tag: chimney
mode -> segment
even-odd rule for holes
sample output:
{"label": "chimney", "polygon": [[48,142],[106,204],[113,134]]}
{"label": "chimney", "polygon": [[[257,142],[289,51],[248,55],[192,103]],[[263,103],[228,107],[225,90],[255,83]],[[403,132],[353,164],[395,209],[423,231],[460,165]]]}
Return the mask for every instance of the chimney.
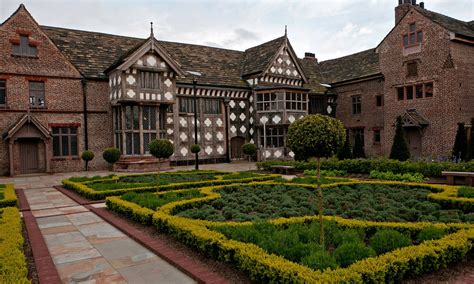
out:
{"label": "chimney", "polygon": [[419,7],[422,9],[426,8],[425,7],[424,3],[425,4],[424,2],[420,2]]}
{"label": "chimney", "polygon": [[309,52],[305,52],[305,54],[304,59],[307,60],[315,60],[317,63],[317,60],[314,53]]}
{"label": "chimney", "polygon": [[395,6],[395,25],[397,25],[400,21],[402,19],[412,6],[416,6],[416,0],[399,0],[398,3],[399,4],[396,8]]}

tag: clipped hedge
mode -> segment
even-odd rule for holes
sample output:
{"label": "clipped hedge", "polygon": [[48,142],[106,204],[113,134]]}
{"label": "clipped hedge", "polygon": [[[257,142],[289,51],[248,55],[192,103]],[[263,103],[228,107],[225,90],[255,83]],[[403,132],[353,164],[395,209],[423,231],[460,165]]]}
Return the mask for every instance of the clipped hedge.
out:
{"label": "clipped hedge", "polygon": [[[81,182],[74,182],[69,179],[63,180],[64,187],[75,191],[79,194],[89,199],[96,200],[101,200],[110,196],[117,196],[122,195],[128,192],[135,192],[140,193],[144,192],[167,191],[192,188],[197,188],[206,186],[221,185],[226,185],[236,183],[244,183],[258,181],[262,181],[273,180],[281,175],[263,175],[251,178],[237,179],[231,179],[227,180],[222,178],[222,175],[229,173],[221,172],[216,172],[210,171],[208,172],[216,173],[217,179],[204,181],[179,183],[175,183],[166,185],[149,186],[121,189],[102,191],[97,191],[89,187],[88,183],[101,181],[100,180],[96,180],[89,182],[79,183]],[[118,181],[125,176],[119,177],[115,176],[111,179]],[[137,175],[128,175],[131,176],[138,176],[144,174],[139,174]],[[174,174],[173,172],[160,174]],[[195,172],[189,172],[189,174],[195,174]],[[105,180],[110,181],[110,178]],[[204,170],[199,173],[205,172]]]}
{"label": "clipped hedge", "polygon": [[[345,219],[325,216],[326,220],[335,220],[338,224],[351,228],[363,228],[369,231],[381,228],[395,228],[402,231],[406,230],[415,236],[426,227],[434,227],[454,232],[439,240],[422,242],[422,244],[399,249],[377,257],[372,257],[355,263],[347,268],[338,268],[333,270],[315,271],[307,267],[287,260],[280,256],[269,254],[261,248],[253,244],[227,239],[223,234],[209,229],[215,226],[238,226],[250,224],[250,222],[237,223],[233,222],[217,222],[189,219],[173,215],[173,213],[196,202],[204,202],[221,197],[215,190],[223,187],[221,186],[203,188],[200,192],[208,195],[205,197],[175,202],[162,206],[152,217],[153,224],[159,229],[172,234],[185,243],[221,260],[235,263],[237,267],[247,272],[253,280],[258,282],[311,283],[372,283],[397,281],[405,277],[418,275],[445,267],[449,263],[463,259],[472,248],[472,242],[474,238],[474,230],[472,225],[464,224],[401,223],[371,222]],[[283,226],[288,223],[299,222],[305,222],[316,220],[316,216],[272,220],[272,223]]]}
{"label": "clipped hedge", "polygon": [[[419,173],[429,177],[440,177],[442,171],[459,171],[461,172],[474,171],[474,161],[458,163],[446,162],[409,161],[402,161],[386,159],[354,159],[338,160],[334,158],[321,160],[321,170],[333,170],[344,171],[353,174],[369,174],[371,170],[384,171],[390,171],[396,174],[415,173]],[[277,165],[284,165],[293,166],[297,169],[302,170],[314,170],[317,168],[316,161],[311,161],[307,162],[303,161],[287,161],[271,160],[273,161],[259,162],[257,163],[257,167],[262,170],[271,171],[271,167]]]}
{"label": "clipped hedge", "polygon": [[431,185],[432,188],[440,189],[440,192],[436,193],[430,193],[427,198],[440,204],[444,207],[455,209],[459,209],[465,212],[474,212],[474,198],[462,197],[458,197],[458,191],[460,187],[459,186],[439,185]]}
{"label": "clipped hedge", "polygon": [[9,208],[0,209],[0,283],[30,283],[27,277],[28,275],[28,265],[23,250],[24,241],[22,233],[22,224],[19,209],[12,207],[7,207]]}
{"label": "clipped hedge", "polygon": [[3,190],[4,198],[2,199],[0,199],[0,208],[7,207],[15,207],[17,204],[17,198],[13,185],[9,184],[8,184],[4,186],[6,187],[0,189],[1,190]]}

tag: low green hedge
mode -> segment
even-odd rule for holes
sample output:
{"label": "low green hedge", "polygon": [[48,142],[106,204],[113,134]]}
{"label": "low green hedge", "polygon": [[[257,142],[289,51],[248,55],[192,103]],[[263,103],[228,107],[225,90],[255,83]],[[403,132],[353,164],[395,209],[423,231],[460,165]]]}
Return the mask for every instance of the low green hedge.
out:
{"label": "low green hedge", "polygon": [[0,199],[0,208],[7,207],[15,207],[17,204],[17,198],[13,185],[9,184],[7,184],[0,188],[0,191],[2,191],[4,198],[2,199]]}
{"label": "low green hedge", "polygon": [[[321,159],[321,169],[331,171],[333,170],[342,171],[353,174],[369,174],[371,170],[384,171],[390,171],[397,174],[412,173],[419,173],[429,177],[440,177],[442,171],[459,171],[463,172],[468,171],[474,171],[474,161],[458,163],[446,162],[409,161],[402,161],[386,159],[358,159],[338,160],[334,158],[329,159]],[[259,162],[257,163],[257,167],[262,170],[271,171],[271,166],[280,165],[284,165],[293,166],[297,169],[302,170],[313,170],[317,168],[316,160],[307,162],[303,161],[285,161],[271,160],[273,161]]]}
{"label": "low green hedge", "polygon": [[22,224],[19,209],[12,207],[0,209],[0,283],[30,283],[27,277],[28,275],[28,265],[23,250],[24,241],[22,233]]}
{"label": "low green hedge", "polygon": [[[269,254],[261,248],[253,244],[228,239],[222,234],[209,228],[217,226],[238,226],[251,224],[248,222],[216,222],[200,220],[194,220],[172,215],[179,208],[186,208],[190,203],[212,200],[221,196],[214,191],[222,187],[208,187],[200,190],[208,197],[170,203],[160,208],[153,216],[153,224],[162,231],[170,233],[186,244],[202,251],[215,258],[236,264],[239,269],[247,272],[255,282],[270,283],[367,283],[394,282],[407,277],[419,275],[446,267],[449,263],[461,260],[471,251],[474,238],[474,230],[472,226],[465,224],[400,223],[374,222],[361,221],[330,217],[325,217],[326,220],[333,220],[342,226],[350,228],[363,228],[368,231],[383,228],[395,228],[402,231],[406,230],[412,234],[417,234],[426,227],[434,227],[456,232],[434,241],[426,241],[418,245],[395,250],[389,253],[357,262],[347,268],[338,268],[333,270],[317,271],[290,261],[280,256]],[[289,223],[316,220],[317,216],[273,220],[271,223],[284,226]]]}
{"label": "low green hedge", "polygon": [[[261,175],[256,177],[240,179],[219,179],[195,182],[176,183],[165,185],[149,186],[121,189],[102,191],[97,191],[89,187],[87,182],[82,183],[78,182],[74,182],[69,179],[63,180],[64,187],[75,191],[79,194],[89,199],[96,200],[101,200],[110,196],[117,196],[122,195],[128,192],[138,192],[136,193],[146,192],[167,191],[191,188],[197,188],[207,186],[220,185],[224,185],[236,183],[241,183],[272,180],[281,176],[279,175]],[[220,172],[216,172],[216,176],[224,173]],[[114,177],[114,179],[118,181],[120,177]],[[190,172],[191,175],[193,172]]]}

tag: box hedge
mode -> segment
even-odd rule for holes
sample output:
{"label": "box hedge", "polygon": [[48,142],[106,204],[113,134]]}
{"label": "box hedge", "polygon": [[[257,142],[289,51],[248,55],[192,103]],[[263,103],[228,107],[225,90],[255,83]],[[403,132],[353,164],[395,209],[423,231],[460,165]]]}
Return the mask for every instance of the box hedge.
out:
{"label": "box hedge", "polygon": [[9,184],[8,184],[1,188],[0,188],[3,192],[4,198],[2,199],[0,199],[0,208],[7,207],[13,207],[17,205],[17,198],[13,185]]}

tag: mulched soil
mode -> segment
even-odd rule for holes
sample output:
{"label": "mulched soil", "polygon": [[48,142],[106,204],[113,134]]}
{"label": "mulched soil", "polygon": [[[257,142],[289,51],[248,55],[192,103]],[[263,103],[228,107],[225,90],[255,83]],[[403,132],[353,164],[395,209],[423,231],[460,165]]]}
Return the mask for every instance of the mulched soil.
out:
{"label": "mulched soil", "polygon": [[194,260],[201,263],[206,267],[213,272],[226,279],[231,283],[252,283],[247,274],[239,270],[229,263],[220,262],[213,259],[204,253],[189,247],[182,243],[173,236],[163,233],[158,232],[158,230],[152,226],[146,226],[133,222],[114,212],[107,211],[121,218],[134,227],[146,233],[153,235],[153,237],[163,241],[171,248],[186,255],[190,260]]}
{"label": "mulched soil", "polygon": [[32,284],[40,284],[39,279],[34,259],[32,250],[30,244],[27,232],[26,227],[27,226],[23,225],[23,230],[24,244],[23,248],[26,258],[26,260],[28,264],[28,279],[30,279]]}
{"label": "mulched soil", "polygon": [[432,283],[474,283],[474,253],[469,256],[462,262],[450,265],[445,269],[439,270],[433,273],[427,274],[423,276],[403,281],[404,284],[417,284],[421,283],[425,284]]}

